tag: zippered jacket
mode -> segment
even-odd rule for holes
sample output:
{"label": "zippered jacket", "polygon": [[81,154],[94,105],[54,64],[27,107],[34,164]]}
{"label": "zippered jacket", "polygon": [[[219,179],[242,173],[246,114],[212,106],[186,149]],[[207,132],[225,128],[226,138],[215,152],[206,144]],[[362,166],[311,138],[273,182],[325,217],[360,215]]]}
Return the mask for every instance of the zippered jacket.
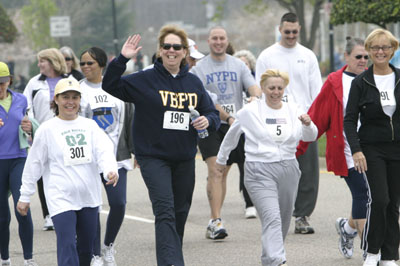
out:
{"label": "zippered jacket", "polygon": [[[380,94],[374,80],[373,65],[367,70],[362,73],[355,78],[352,83],[346,108],[346,114],[344,118],[344,128],[347,139],[353,154],[362,150],[360,144],[400,141],[400,112],[399,108],[400,102],[400,70],[389,64],[395,74],[394,92],[396,103],[396,109],[391,118],[384,113],[380,100]],[[359,115],[361,125],[357,133],[357,123]]]}
{"label": "zippered jacket", "polygon": [[19,132],[19,126],[26,112],[27,106],[27,100],[25,96],[19,93],[14,92],[9,89],[7,91],[11,93],[12,101],[10,108],[8,112],[0,105],[0,117],[4,124],[0,129],[0,159],[10,159],[23,157],[27,157],[26,149],[20,149],[18,130]]}

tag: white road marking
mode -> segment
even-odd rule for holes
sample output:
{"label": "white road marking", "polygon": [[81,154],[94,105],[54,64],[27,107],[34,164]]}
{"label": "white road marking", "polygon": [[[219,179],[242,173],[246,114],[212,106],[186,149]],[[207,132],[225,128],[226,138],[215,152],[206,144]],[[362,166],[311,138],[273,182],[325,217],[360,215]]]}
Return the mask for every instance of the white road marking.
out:
{"label": "white road marking", "polygon": [[[154,225],[154,220],[138,217],[137,216],[125,215],[125,218],[146,223],[153,223]],[[109,211],[103,210],[102,209],[101,213],[104,214],[108,215]]]}

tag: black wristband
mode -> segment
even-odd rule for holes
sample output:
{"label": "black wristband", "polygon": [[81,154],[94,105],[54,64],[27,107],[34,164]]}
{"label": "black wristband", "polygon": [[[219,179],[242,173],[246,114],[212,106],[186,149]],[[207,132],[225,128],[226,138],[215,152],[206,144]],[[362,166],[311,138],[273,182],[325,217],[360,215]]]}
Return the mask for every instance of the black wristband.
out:
{"label": "black wristband", "polygon": [[229,119],[234,118],[232,116],[228,116],[226,120],[225,120],[229,125]]}

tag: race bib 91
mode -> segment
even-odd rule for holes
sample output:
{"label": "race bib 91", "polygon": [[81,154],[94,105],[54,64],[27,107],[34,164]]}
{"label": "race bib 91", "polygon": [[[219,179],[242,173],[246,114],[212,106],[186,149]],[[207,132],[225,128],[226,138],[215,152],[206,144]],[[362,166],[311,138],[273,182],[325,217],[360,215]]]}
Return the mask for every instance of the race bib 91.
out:
{"label": "race bib 91", "polygon": [[189,131],[190,113],[187,112],[171,111],[166,111],[164,114],[163,128],[165,129],[180,130]]}

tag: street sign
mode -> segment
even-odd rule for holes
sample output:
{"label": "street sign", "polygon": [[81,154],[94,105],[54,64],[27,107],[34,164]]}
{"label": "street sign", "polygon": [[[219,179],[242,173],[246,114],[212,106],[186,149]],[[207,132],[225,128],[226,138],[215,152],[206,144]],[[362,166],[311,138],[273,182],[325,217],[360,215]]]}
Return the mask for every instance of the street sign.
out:
{"label": "street sign", "polygon": [[70,17],[68,16],[54,16],[50,17],[50,33],[52,37],[66,37],[71,36]]}

